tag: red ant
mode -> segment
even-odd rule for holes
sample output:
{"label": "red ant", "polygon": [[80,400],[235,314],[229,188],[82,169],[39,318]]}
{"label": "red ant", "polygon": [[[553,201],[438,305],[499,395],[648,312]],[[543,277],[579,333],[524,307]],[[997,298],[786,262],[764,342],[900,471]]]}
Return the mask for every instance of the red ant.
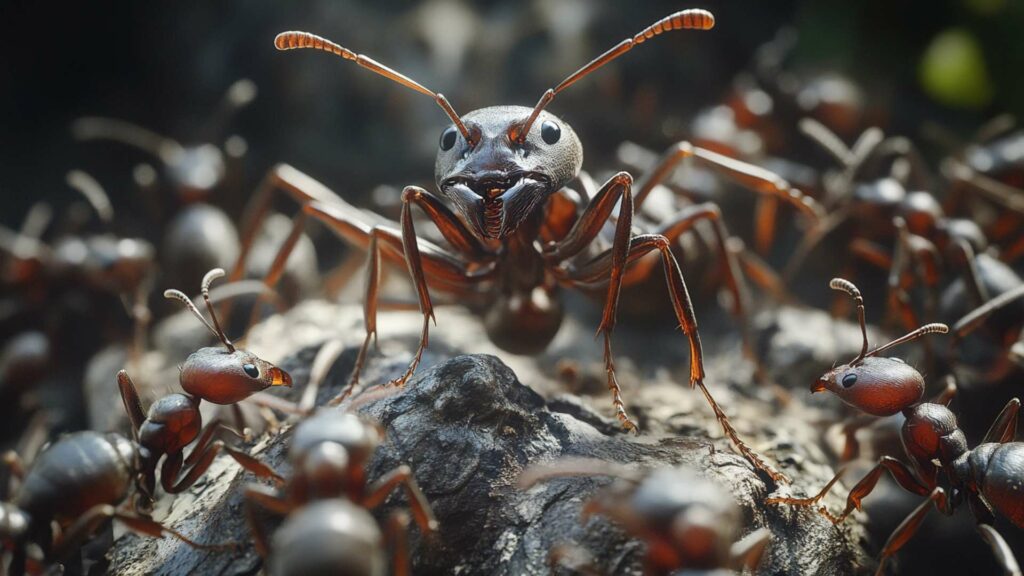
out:
{"label": "red ant", "polygon": [[[604,461],[584,458],[569,458],[551,464],[530,466],[519,478],[520,489],[527,489],[540,482],[559,477],[605,475],[616,478],[616,482],[596,494],[582,506],[584,520],[594,514],[604,515],[647,544],[645,559],[645,574],[669,574],[681,569],[686,573],[713,573],[726,567],[756,569],[771,536],[767,529],[759,529],[738,540],[742,527],[742,512],[729,493],[686,467],[679,467],[640,471]],[[574,549],[562,547],[553,550],[553,562],[558,563],[561,556]]]}
{"label": "red ant", "polygon": [[[850,405],[872,415],[885,417],[901,412],[906,417],[900,434],[911,466],[886,455],[850,491],[845,509],[837,518],[822,507],[821,512],[835,523],[841,523],[871,493],[882,474],[887,470],[900,486],[910,492],[927,498],[896,528],[883,547],[877,574],[882,574],[886,560],[899,551],[914,534],[932,505],[948,516],[966,499],[979,524],[979,530],[1008,574],[1019,574],[1020,570],[1005,541],[991,526],[998,512],[1019,527],[1024,527],[1024,502],[1019,493],[1019,469],[1024,457],[1024,443],[1014,441],[1020,403],[1016,398],[1011,400],[996,419],[979,446],[970,449],[953,413],[944,404],[922,401],[925,384],[921,373],[897,358],[879,358],[878,353],[929,334],[949,332],[945,324],[928,324],[869,352],[864,315],[864,303],[859,289],[848,280],[836,278],[829,283],[833,289],[845,292],[856,302],[863,341],[861,353],[852,361],[828,371],[813,384],[812,392],[828,390]],[[816,495],[809,498],[775,497],[765,501],[810,507],[820,501],[842,475],[841,471]]]}
{"label": "red ant", "polygon": [[[430,506],[407,466],[402,465],[367,485],[366,468],[382,438],[382,432],[376,425],[351,413],[328,409],[316,413],[299,424],[292,435],[288,456],[293,474],[287,481],[271,468],[245,453],[227,448],[228,453],[246,469],[283,487],[281,491],[254,483],[245,489],[246,518],[253,532],[258,553],[270,561],[272,574],[292,575],[337,573],[343,567],[346,574],[376,576],[385,572],[384,539],[377,522],[366,510],[380,505],[399,485],[404,486],[415,521],[425,535],[437,531],[437,522]],[[405,540],[408,519],[404,513],[395,513],[388,522],[388,536],[395,548],[394,575],[407,576],[409,571]],[[270,540],[256,515],[258,510],[265,510],[288,518]]]}
{"label": "red ant", "polygon": [[[160,460],[166,456],[161,469],[161,485],[167,493],[178,493],[192,485],[206,471],[223,444],[212,439],[220,424],[216,420],[203,426],[199,407],[202,400],[222,405],[235,404],[271,386],[291,386],[292,380],[288,373],[251,353],[235,347],[222,330],[210,298],[210,283],[225,274],[221,268],[208,271],[202,282],[202,294],[212,319],[212,324],[206,320],[190,299],[178,290],[166,290],[165,297],[180,301],[222,342],[223,346],[201,348],[189,356],[180,368],[180,385],[185,392],[166,395],[151,405],[148,414],[143,411],[137,390],[127,372],[123,370],[118,373],[118,383],[124,406],[131,422],[133,434],[138,444],[145,495],[152,498],[155,482],[155,470]],[[187,457],[183,456],[184,448],[193,442],[197,442]],[[188,468],[183,478],[178,481],[183,465]]]}
{"label": "red ant", "polygon": [[[598,333],[604,338],[604,363],[616,413],[625,428],[636,431],[636,425],[627,414],[615,372],[611,342],[622,286],[645,279],[628,274],[630,263],[657,251],[666,277],[675,318],[689,338],[691,386],[699,386],[729,438],[752,463],[776,481],[784,478],[744,444],[705,386],[703,358],[697,323],[686,284],[666,234],[632,234],[633,213],[655,186],[686,158],[693,158],[763,194],[777,196],[808,210],[810,200],[774,173],[683,142],[672,147],[652,173],[638,187],[634,204],[632,176],[618,172],[590,198],[572,201],[579,211],[554,210],[567,201],[563,188],[581,173],[583,147],[570,126],[544,109],[558,93],[652,37],[674,29],[710,29],[715,23],[711,13],[696,8],[672,14],[626,39],[545,92],[535,107],[499,106],[476,110],[460,118],[446,98],[396,71],[323,38],[304,32],[279,33],[274,44],[281,50],[308,48],[330,52],[435,100],[453,123],[441,133],[435,171],[440,197],[416,186],[403,189],[400,222],[383,224],[341,200],[334,192],[289,166],[278,166],[268,175],[250,209],[245,228],[251,230],[267,210],[272,192],[279,187],[304,204],[294,229],[266,280],[274,284],[308,215],[322,221],[346,241],[369,252],[365,313],[366,333],[346,395],[357,382],[371,341],[375,338],[381,259],[408,266],[424,321],[420,341],[406,372],[392,382],[400,386],[414,373],[426,346],[434,310],[428,287],[458,296],[483,295],[491,302],[483,321],[494,343],[518,353],[533,353],[545,349],[560,327],[563,315],[559,287],[587,290],[607,286]],[[448,248],[417,237],[412,216],[413,205],[423,210],[448,242]],[[714,217],[709,211],[683,214],[665,227],[683,231],[701,219]],[[609,250],[599,250],[594,243],[611,219],[615,229]],[[240,278],[247,246],[243,243],[243,253],[230,278]]]}

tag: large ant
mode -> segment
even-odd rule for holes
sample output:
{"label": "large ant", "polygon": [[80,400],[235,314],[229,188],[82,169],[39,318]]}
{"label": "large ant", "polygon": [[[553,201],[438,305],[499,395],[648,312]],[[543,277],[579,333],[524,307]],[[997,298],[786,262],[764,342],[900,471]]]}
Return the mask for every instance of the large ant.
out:
{"label": "large ant", "polygon": [[[382,223],[347,204],[322,184],[286,165],[272,170],[250,208],[247,229],[267,210],[272,191],[280,187],[304,204],[289,240],[297,238],[307,216],[323,221],[344,240],[369,252],[365,312],[366,334],[345,396],[357,382],[371,341],[375,338],[381,259],[408,266],[424,321],[419,345],[405,373],[392,382],[400,386],[413,374],[427,345],[429,325],[435,314],[428,287],[458,296],[483,295],[491,302],[483,318],[489,336],[497,345],[517,353],[541,352],[557,334],[563,315],[559,287],[587,290],[607,285],[598,333],[604,337],[604,365],[617,416],[626,429],[637,430],[626,411],[614,366],[611,341],[622,286],[646,279],[629,274],[629,264],[656,251],[664,269],[675,318],[690,340],[690,386],[699,386],[731,441],[756,466],[777,481],[785,478],[745,445],[704,384],[705,372],[696,318],[679,264],[671,250],[672,243],[664,234],[632,234],[633,209],[684,159],[693,158],[761,193],[773,195],[807,209],[807,198],[774,173],[683,142],[672,147],[633,195],[633,178],[623,171],[613,176],[590,198],[574,199],[562,190],[581,173],[582,145],[570,126],[545,110],[555,95],[650,38],[673,29],[712,29],[715,18],[706,10],[692,9],[672,14],[619,43],[544,93],[535,107],[499,106],[480,109],[460,117],[444,96],[371,59],[318,36],[303,32],[284,32],[274,39],[278,50],[309,48],[330,52],[435,100],[453,123],[442,132],[434,171],[440,197],[414,185],[403,189],[400,223]],[[448,242],[448,248],[417,237],[412,216],[413,204],[423,210]],[[683,230],[702,219],[714,217],[709,211],[689,212],[664,227]],[[611,248],[602,251],[594,244],[610,220],[615,223]],[[273,283],[286,261],[291,242],[286,242],[266,280]],[[241,257],[230,278],[239,279],[244,262]],[[579,211],[553,210],[567,201]]]}
{"label": "large ant", "polygon": [[[376,576],[385,572],[384,540],[377,522],[366,510],[381,505],[399,484],[404,487],[415,520],[425,535],[437,531],[437,522],[429,504],[406,465],[402,465],[367,485],[366,468],[382,438],[380,428],[351,413],[328,409],[316,413],[298,425],[291,439],[288,456],[293,475],[286,481],[273,469],[247,454],[227,447],[228,453],[246,469],[283,487],[281,491],[264,485],[252,484],[245,490],[246,514],[260,556],[270,559],[271,573],[282,576],[289,575],[337,573],[344,566],[346,574]],[[395,546],[394,573],[403,576],[409,573],[404,541],[407,518],[402,512],[390,517],[387,536]],[[257,517],[259,509],[288,517],[270,540]]]}
{"label": "large ant", "polygon": [[[949,516],[966,499],[979,524],[979,530],[1008,574],[1019,574],[1020,570],[1005,541],[991,526],[998,512],[1019,527],[1024,527],[1024,501],[1020,494],[1020,464],[1024,459],[1024,443],[1014,442],[1020,402],[1014,397],[995,420],[979,446],[971,449],[953,414],[944,403],[922,402],[925,385],[923,375],[900,359],[878,357],[881,352],[929,334],[949,332],[945,324],[928,324],[869,352],[862,296],[858,288],[848,280],[836,278],[829,283],[832,288],[846,293],[856,302],[863,341],[861,353],[850,362],[829,370],[812,385],[812,392],[828,390],[850,405],[874,416],[888,416],[901,413],[906,417],[900,435],[911,466],[886,455],[850,491],[845,509],[837,518],[822,507],[821,512],[835,523],[841,523],[871,493],[882,474],[887,470],[903,489],[926,498],[893,532],[883,547],[877,574],[882,574],[886,560],[899,551],[914,534],[932,505]],[[816,495],[809,498],[775,497],[766,502],[810,506],[820,501],[842,475],[841,471]]]}
{"label": "large ant", "polygon": [[[739,539],[742,528],[742,513],[735,501],[725,490],[686,467],[676,467],[642,471],[599,460],[580,458],[569,458],[551,464],[535,465],[524,471],[519,480],[520,488],[527,489],[540,482],[559,477],[605,475],[615,478],[616,482],[587,500],[583,507],[584,519],[592,515],[604,515],[647,544],[644,560],[645,574],[669,574],[681,569],[686,573],[715,573],[719,569],[730,568],[755,570],[770,539],[769,530],[761,528]],[[552,550],[556,557],[565,555],[565,548]]]}

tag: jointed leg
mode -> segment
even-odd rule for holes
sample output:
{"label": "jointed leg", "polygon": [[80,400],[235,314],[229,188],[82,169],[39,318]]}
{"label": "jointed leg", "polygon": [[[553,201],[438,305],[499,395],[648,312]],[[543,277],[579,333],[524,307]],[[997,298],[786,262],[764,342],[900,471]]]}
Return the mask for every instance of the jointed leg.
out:
{"label": "jointed leg", "polygon": [[427,534],[437,530],[438,524],[429,503],[413,477],[411,469],[405,465],[401,465],[383,476],[367,488],[367,492],[362,504],[368,508],[373,508],[381,504],[397,486],[402,485],[405,489],[414,518],[423,533]]}
{"label": "jointed leg", "polygon": [[[784,496],[772,497],[764,499],[766,504],[786,504],[796,506],[814,506],[824,498],[829,493],[831,489],[841,478],[845,472],[845,468],[841,468],[835,475],[818,493],[811,497],[799,498]],[[834,523],[838,523],[840,520],[830,514],[825,507],[820,507],[819,512]]]}
{"label": "jointed leg", "polygon": [[[852,489],[848,496],[845,510],[836,518],[836,523],[841,522],[855,509],[861,510],[863,498],[870,494],[884,471],[888,470],[896,482],[903,488],[912,493],[924,496],[929,495],[929,488],[920,482],[909,468],[900,461],[888,456],[884,456],[879,461]],[[942,504],[946,504],[943,499]]]}
{"label": "jointed leg", "polygon": [[981,443],[1005,443],[1012,442],[1016,435],[1018,420],[1018,414],[1020,407],[1020,400],[1017,398],[1013,398],[1007,404],[994,421]]}
{"label": "jointed leg", "polygon": [[218,440],[202,449],[198,457],[192,458],[191,454],[189,459],[194,459],[195,463],[191,466],[183,477],[175,483],[182,466],[182,458],[181,454],[167,456],[161,471],[161,485],[167,493],[174,494],[180,493],[192,486],[212,464],[216,456],[224,446],[223,442]]}
{"label": "jointed leg", "polygon": [[224,451],[246,470],[260,478],[270,480],[280,487],[285,483],[284,477],[267,465],[245,452],[229,447],[225,446]]}
{"label": "jointed leg", "polygon": [[1010,547],[998,532],[992,527],[986,524],[978,524],[978,530],[983,538],[990,546],[997,561],[1002,568],[1005,576],[1021,576],[1022,572]]}
{"label": "jointed leg", "polygon": [[53,545],[53,557],[59,559],[64,558],[79,547],[102,523],[110,519],[117,519],[135,531],[154,537],[159,538],[169,535],[174,537],[193,548],[211,550],[229,548],[232,544],[201,544],[194,541],[174,530],[166,527],[150,518],[118,510],[109,505],[102,504],[94,507],[87,511],[72,524],[67,531],[60,535]]}
{"label": "jointed leg", "polygon": [[408,532],[410,521],[408,514],[403,511],[396,511],[389,515],[386,525],[386,538],[391,548],[392,558],[392,575],[397,576],[407,576],[411,575],[410,556],[408,546]]}
{"label": "jointed leg", "polygon": [[133,437],[138,441],[138,431],[146,419],[146,415],[142,408],[141,402],[135,386],[129,375],[125,370],[121,370],[117,375],[118,384],[123,404],[130,421]]}
{"label": "jointed leg", "polygon": [[264,510],[280,516],[285,516],[291,512],[294,507],[288,501],[280,497],[277,492],[267,486],[251,484],[246,487],[243,500],[244,504],[246,519],[254,538],[254,543],[258,554],[264,559],[268,557],[270,551],[268,534],[257,516],[257,510]]}
{"label": "jointed leg", "polygon": [[876,576],[881,576],[884,572],[884,567],[887,559],[896,553],[916,532],[934,502],[938,508],[941,502],[945,502],[946,496],[943,489],[936,487],[930,494],[927,500],[923,502],[913,511],[908,516],[894,531],[890,536],[882,550]]}

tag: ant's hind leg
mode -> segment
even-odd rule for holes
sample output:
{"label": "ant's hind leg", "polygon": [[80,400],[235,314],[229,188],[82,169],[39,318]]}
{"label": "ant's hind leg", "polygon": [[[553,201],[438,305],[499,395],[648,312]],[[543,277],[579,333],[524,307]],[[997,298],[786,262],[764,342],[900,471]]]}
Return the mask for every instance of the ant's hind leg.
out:
{"label": "ant's hind leg", "polygon": [[1012,550],[1000,534],[992,527],[986,524],[978,524],[978,531],[991,548],[996,559],[1006,576],[1021,576],[1022,572]]}
{"label": "ant's hind leg", "polygon": [[927,500],[923,502],[909,514],[893,532],[885,543],[880,558],[876,576],[883,576],[886,560],[900,550],[914,535],[933,504],[939,505],[940,502],[945,502],[946,496],[943,488],[935,488],[930,494]]}

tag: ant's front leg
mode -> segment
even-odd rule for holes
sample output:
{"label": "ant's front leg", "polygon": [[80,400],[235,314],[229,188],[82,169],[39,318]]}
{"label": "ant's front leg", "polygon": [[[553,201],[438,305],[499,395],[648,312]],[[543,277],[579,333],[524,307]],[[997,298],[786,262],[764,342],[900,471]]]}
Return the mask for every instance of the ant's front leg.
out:
{"label": "ant's front leg", "polygon": [[915,534],[923,520],[929,511],[933,502],[938,508],[943,508],[947,500],[945,492],[942,488],[937,487],[928,494],[928,499],[915,508],[892,533],[884,545],[880,558],[876,576],[883,575],[886,560],[900,550],[911,538]]}
{"label": "ant's front leg", "polygon": [[[224,447],[224,443],[219,440],[211,442],[215,429],[220,426],[219,423],[211,423],[206,426],[198,441],[186,461],[181,452],[167,454],[161,470],[161,485],[168,494],[177,494],[191,487],[206,471],[212,464],[215,458]],[[178,476],[183,468],[183,464],[189,468],[183,477],[178,481]]]}
{"label": "ant's front leg", "polygon": [[617,417],[626,429],[636,431],[637,427],[626,413],[616,375],[611,345],[611,334],[614,328],[618,302],[632,239],[631,224],[633,207],[631,192],[632,178],[628,173],[620,172],[610,179],[595,196],[577,222],[562,240],[545,246],[543,255],[549,266],[554,266],[582,252],[597,236],[612,212],[615,204],[619,202],[619,213],[614,235],[613,246],[607,253],[607,264],[599,273],[600,279],[608,278],[608,289],[598,333],[604,335],[604,359],[609,388],[612,394]]}
{"label": "ant's front leg", "polygon": [[1012,398],[996,418],[981,443],[1006,443],[1011,442],[1015,439],[1018,422],[1018,415],[1021,404],[1019,398]]}
{"label": "ant's front leg", "polygon": [[996,559],[1006,576],[1021,576],[1022,572],[1011,548],[1003,538],[992,526],[985,524],[979,524],[977,528],[983,538],[991,548]]}
{"label": "ant's front leg", "polygon": [[380,478],[367,488],[367,493],[361,504],[367,508],[374,508],[382,504],[395,488],[400,485],[404,487],[414,518],[424,535],[438,531],[438,523],[429,502],[413,476],[411,468],[406,465],[400,465]]}

